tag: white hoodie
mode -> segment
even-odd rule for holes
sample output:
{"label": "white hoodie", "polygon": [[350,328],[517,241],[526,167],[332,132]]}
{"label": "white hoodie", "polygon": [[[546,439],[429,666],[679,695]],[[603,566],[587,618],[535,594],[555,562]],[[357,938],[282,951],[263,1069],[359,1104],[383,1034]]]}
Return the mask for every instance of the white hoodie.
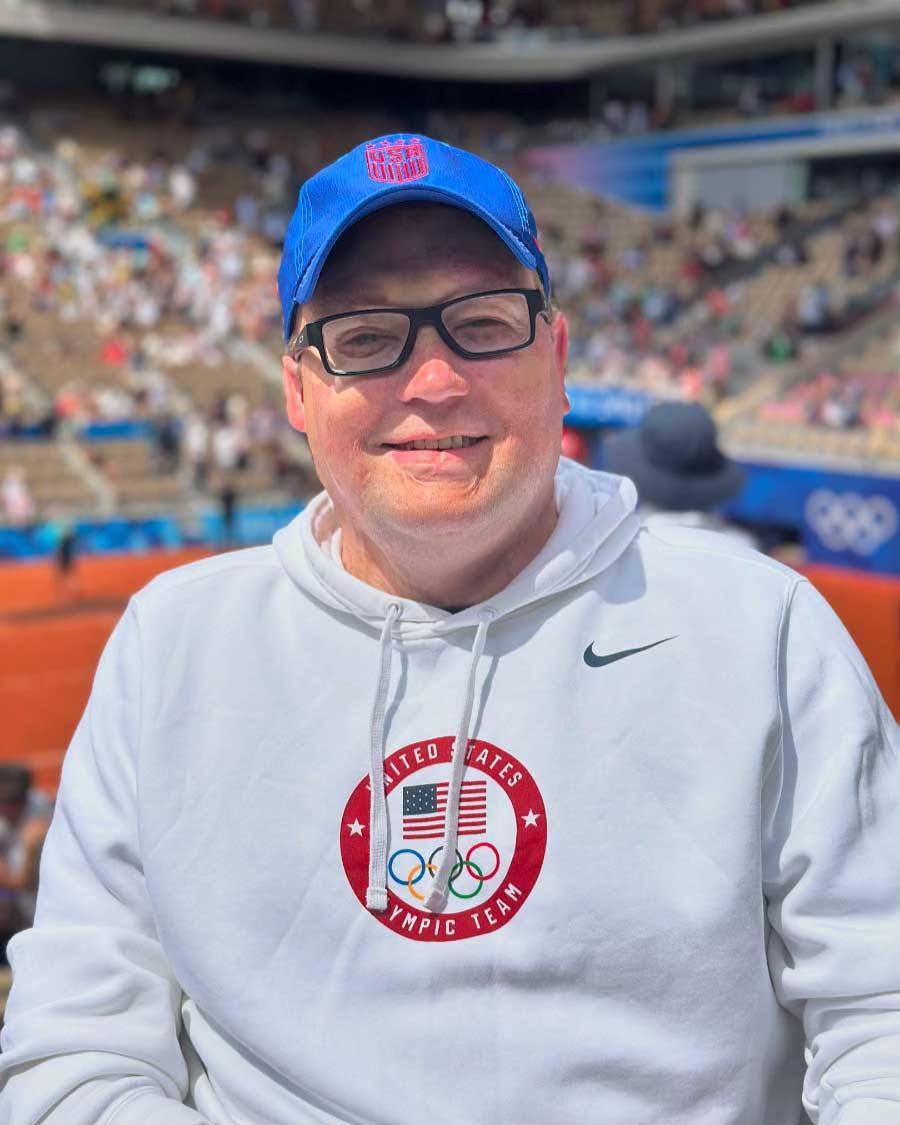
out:
{"label": "white hoodie", "polygon": [[[900,740],[852,640],[808,583],[783,567],[702,530],[639,529],[630,482],[563,463],[556,482],[560,521],[544,552],[494,599],[454,614],[377,592],[341,569],[327,498],[320,497],[267,547],[229,554],[161,575],[133,599],[103,654],[88,708],[69,751],[42,868],[36,924],[9,945],[15,980],[2,1039],[0,1115],[5,1122],[138,1125],[331,1122],[793,1124],[805,1109],[821,1125],[900,1124]],[[446,829],[460,831],[446,910],[430,914],[424,906]],[[457,824],[445,815],[453,740],[462,726],[469,750]],[[371,802],[366,779],[384,762],[386,810]],[[366,890],[387,882],[387,910],[366,909]],[[379,841],[372,810],[390,829]]]}

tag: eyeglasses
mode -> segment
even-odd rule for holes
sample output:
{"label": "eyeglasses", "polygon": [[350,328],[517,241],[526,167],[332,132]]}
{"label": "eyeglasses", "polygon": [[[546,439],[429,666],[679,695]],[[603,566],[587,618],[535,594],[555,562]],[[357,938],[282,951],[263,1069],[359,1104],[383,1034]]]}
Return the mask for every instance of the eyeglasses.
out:
{"label": "eyeglasses", "polygon": [[466,359],[478,359],[501,355],[528,347],[534,342],[537,315],[542,314],[549,321],[550,309],[542,290],[536,289],[503,289],[469,295],[426,308],[374,309],[332,315],[308,324],[288,342],[287,352],[295,360],[306,347],[316,347],[326,371],[333,376],[373,375],[398,368],[409,358],[421,327],[426,324],[434,327],[445,344],[456,354]]}

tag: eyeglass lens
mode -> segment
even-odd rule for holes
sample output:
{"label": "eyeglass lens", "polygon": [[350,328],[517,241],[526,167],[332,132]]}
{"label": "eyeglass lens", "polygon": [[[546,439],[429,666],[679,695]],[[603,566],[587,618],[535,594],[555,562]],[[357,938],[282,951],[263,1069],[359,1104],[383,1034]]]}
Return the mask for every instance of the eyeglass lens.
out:
{"label": "eyeglass lens", "polygon": [[[377,311],[351,314],[326,322],[322,328],[323,342],[329,363],[335,371],[346,373],[370,371],[392,365],[401,354],[410,332],[410,318],[403,312]],[[531,333],[531,320],[527,299],[521,292],[478,296],[452,303],[441,312],[442,322],[449,335],[464,351],[477,354],[486,354],[515,349],[527,342]]]}

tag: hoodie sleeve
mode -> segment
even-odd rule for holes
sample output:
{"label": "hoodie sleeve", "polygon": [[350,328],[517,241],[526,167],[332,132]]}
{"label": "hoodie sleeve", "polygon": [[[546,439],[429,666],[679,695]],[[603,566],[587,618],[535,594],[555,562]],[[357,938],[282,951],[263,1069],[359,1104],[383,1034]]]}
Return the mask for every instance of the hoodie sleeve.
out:
{"label": "hoodie sleeve", "polygon": [[780,1003],[802,1020],[805,1032],[807,1071],[802,1098],[807,1112],[817,1125],[900,1125],[900,742],[898,731],[854,643],[822,597],[804,579],[797,584],[785,615],[779,663],[782,721],[781,751],[773,759],[763,792],[763,880],[771,928],[768,955],[771,977]]}
{"label": "hoodie sleeve", "polygon": [[0,1059],[0,1121],[49,1125],[204,1125],[200,1114],[182,1104],[188,1089],[187,1066],[179,1045],[181,991],[159,943],[142,871],[138,827],[135,762],[140,734],[140,634],[133,604],[117,625],[100,660],[90,699],[66,756],[56,808],[43,853],[35,926],[12,939],[7,950],[15,979],[7,1007]]}

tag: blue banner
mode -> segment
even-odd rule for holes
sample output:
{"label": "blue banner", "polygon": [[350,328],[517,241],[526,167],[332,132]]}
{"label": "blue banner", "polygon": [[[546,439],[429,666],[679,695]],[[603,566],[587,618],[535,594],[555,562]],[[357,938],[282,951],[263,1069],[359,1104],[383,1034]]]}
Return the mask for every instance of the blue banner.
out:
{"label": "blue banner", "polygon": [[895,106],[881,109],[849,113],[816,114],[724,125],[700,130],[673,131],[603,143],[576,144],[534,147],[527,154],[528,165],[536,172],[601,197],[616,199],[628,205],[659,213],[669,211],[671,158],[674,152],[692,149],[833,138],[886,135],[900,133],[900,111]]}
{"label": "blue banner", "polygon": [[92,442],[101,442],[107,440],[117,440],[128,439],[135,440],[150,437],[153,429],[152,424],[146,419],[123,419],[114,421],[94,421],[86,424],[78,430],[78,437],[82,440]]}
{"label": "blue banner", "polygon": [[799,531],[809,561],[891,575],[900,575],[900,477],[848,474],[823,469],[743,462],[749,476],[741,494],[722,508],[724,514],[748,522],[789,527]]}
{"label": "blue banner", "polygon": [[589,427],[607,426],[612,427],[631,426],[639,424],[645,412],[653,400],[649,394],[640,391],[619,387],[612,387],[588,384],[566,383],[566,390],[570,403],[570,410],[565,419],[565,423],[572,426]]}
{"label": "blue banner", "polygon": [[[163,515],[132,519],[78,520],[74,525],[78,555],[93,555],[111,553],[141,553],[153,550],[175,548],[191,544],[246,546],[269,542],[277,529],[288,523],[304,506],[304,500],[286,505],[237,507],[230,537],[227,533],[219,506],[205,508],[192,518],[181,521],[170,515]],[[53,555],[62,532],[62,523],[48,522],[25,528],[0,527],[0,560],[48,558]]]}

